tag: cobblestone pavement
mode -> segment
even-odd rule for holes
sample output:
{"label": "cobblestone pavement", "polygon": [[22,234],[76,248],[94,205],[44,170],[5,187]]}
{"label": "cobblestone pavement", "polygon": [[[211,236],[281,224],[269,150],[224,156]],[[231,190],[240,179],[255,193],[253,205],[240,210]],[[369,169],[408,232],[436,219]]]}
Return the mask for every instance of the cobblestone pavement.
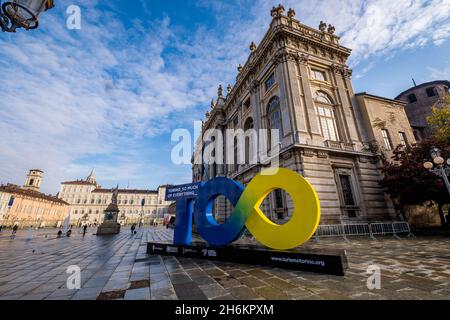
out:
{"label": "cobblestone pavement", "polygon": [[[349,269],[345,278],[271,268],[183,258],[152,256],[146,254],[147,241],[169,241],[173,235],[172,231],[162,228],[141,229],[135,237],[125,228],[120,235],[108,237],[95,237],[92,230],[84,237],[76,231],[70,238],[55,239],[56,230],[36,231],[32,240],[27,239],[27,232],[19,232],[14,241],[9,238],[9,229],[0,234],[0,299],[6,300],[19,299],[37,300],[44,299],[66,300],[117,299],[134,300],[153,299],[365,299],[450,299],[450,238],[430,237],[411,240],[386,238],[373,241],[366,239],[353,239],[348,243],[340,239],[307,243],[306,248],[336,248],[348,250]],[[374,264],[382,268],[381,290],[368,290],[367,285],[367,267]],[[66,272],[70,265],[78,265],[81,269],[81,290],[67,290],[66,281],[69,276]]]}

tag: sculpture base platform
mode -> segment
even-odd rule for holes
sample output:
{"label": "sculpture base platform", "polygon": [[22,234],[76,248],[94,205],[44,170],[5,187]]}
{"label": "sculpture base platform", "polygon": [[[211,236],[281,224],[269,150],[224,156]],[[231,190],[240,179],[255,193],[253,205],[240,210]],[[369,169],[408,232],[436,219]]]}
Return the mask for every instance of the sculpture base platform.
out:
{"label": "sculpture base platform", "polygon": [[98,228],[96,234],[97,236],[106,235],[112,235],[119,234],[120,232],[121,226],[119,223],[115,222],[103,222]]}
{"label": "sculpture base platform", "polygon": [[330,275],[341,276],[345,276],[345,272],[348,267],[346,252],[345,250],[296,250],[278,251],[256,246],[242,246],[236,245],[221,247],[212,247],[204,243],[194,243],[191,245],[177,245],[166,243],[157,243],[149,242],[147,246],[147,254],[156,255],[172,256],[213,260],[245,264],[268,266]]}

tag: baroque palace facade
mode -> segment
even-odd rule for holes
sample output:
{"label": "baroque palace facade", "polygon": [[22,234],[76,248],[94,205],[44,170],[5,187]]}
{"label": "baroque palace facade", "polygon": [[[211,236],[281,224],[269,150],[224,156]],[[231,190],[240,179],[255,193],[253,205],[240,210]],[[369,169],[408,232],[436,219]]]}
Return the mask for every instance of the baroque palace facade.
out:
{"label": "baroque palace facade", "polygon": [[[205,138],[205,132],[211,128],[224,132],[228,129],[278,129],[280,133],[280,166],[296,171],[307,179],[317,191],[321,202],[323,224],[357,221],[391,220],[397,218],[392,202],[379,186],[377,181],[382,180],[380,152],[393,150],[396,146],[416,143],[405,112],[405,103],[363,93],[358,95],[354,93],[351,80],[352,72],[346,63],[352,51],[340,45],[333,26],[321,22],[318,30],[304,25],[295,19],[295,12],[290,8],[286,15],[282,5],[271,10],[272,20],[269,29],[258,46],[252,43],[250,47],[250,55],[245,65],[239,66],[235,86],[229,86],[225,97],[220,86],[218,99],[212,103],[211,110],[207,112],[200,141],[195,148],[197,153],[215,140]],[[205,165],[193,162],[193,181],[204,181],[219,176],[225,176],[246,184],[267,165],[259,163]],[[289,195],[277,189],[263,202],[262,209],[274,221],[286,220],[292,212],[292,202]],[[231,207],[225,199],[217,198],[215,207],[217,220],[226,219]],[[246,143],[246,153],[251,152],[250,143]]]}
{"label": "baroque palace facade", "polygon": [[[104,215],[104,211],[110,203],[112,198],[113,189],[105,189],[100,186],[95,179],[94,172],[90,172],[92,173],[84,180],[69,181],[61,183],[59,194],[59,198],[68,203],[71,220],[74,225],[80,225],[84,224],[97,225],[103,222]],[[166,186],[162,186],[155,190],[141,190],[119,189],[118,202],[118,206],[120,210],[118,222],[122,224],[132,224],[141,221],[147,224],[156,219],[156,222],[161,223],[168,211],[171,202],[165,201]]]}

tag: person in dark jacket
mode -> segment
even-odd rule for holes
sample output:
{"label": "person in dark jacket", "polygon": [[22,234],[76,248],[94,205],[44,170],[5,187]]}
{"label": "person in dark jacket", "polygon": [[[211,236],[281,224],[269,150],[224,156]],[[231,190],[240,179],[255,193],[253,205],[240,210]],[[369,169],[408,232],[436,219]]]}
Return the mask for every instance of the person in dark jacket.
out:
{"label": "person in dark jacket", "polygon": [[18,225],[17,224],[15,225],[14,226],[12,230],[11,239],[14,239],[16,235],[18,229]]}

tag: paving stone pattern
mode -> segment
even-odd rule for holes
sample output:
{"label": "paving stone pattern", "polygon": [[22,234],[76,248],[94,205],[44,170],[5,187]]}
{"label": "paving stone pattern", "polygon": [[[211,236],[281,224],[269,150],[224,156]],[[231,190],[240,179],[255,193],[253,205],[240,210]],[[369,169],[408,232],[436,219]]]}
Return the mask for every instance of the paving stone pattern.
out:
{"label": "paving stone pattern", "polygon": [[[154,227],[142,229],[134,236],[126,228],[118,236],[96,237],[91,229],[85,237],[77,231],[69,238],[56,239],[56,230],[43,230],[35,231],[32,239],[27,239],[27,232],[20,231],[15,239],[10,239],[10,230],[4,230],[0,235],[0,300],[97,300],[158,300],[173,299],[196,300],[253,299],[258,300],[297,299],[301,300],[344,299],[450,299],[450,238],[440,237],[429,237],[410,240],[387,238],[372,240],[360,238],[353,239],[348,243],[341,239],[312,241],[304,246],[311,249],[332,248],[348,250],[349,269],[345,277],[338,277],[264,267],[185,258],[150,256],[146,254],[147,241],[170,241],[174,235],[172,230]],[[381,267],[381,290],[371,290],[367,289],[367,269],[371,264]],[[68,267],[76,265],[81,268],[81,290],[71,290],[67,289]],[[254,243],[249,239],[243,239],[242,243]]]}

